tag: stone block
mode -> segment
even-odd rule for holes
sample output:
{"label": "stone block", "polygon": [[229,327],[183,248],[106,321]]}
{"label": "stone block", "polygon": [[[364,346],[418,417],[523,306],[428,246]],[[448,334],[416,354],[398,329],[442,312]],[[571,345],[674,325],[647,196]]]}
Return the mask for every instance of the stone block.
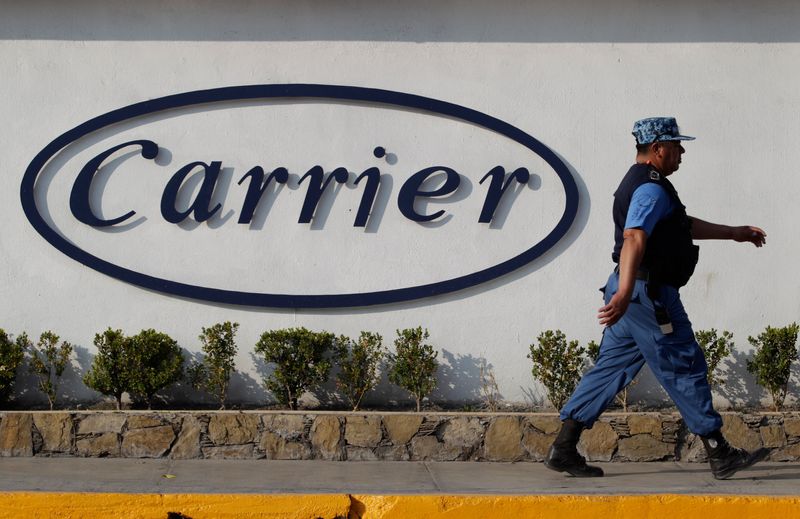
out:
{"label": "stone block", "polygon": [[0,456],[4,457],[29,456],[33,456],[33,440],[32,431],[33,421],[31,413],[16,413],[10,412],[5,414],[0,424]]}
{"label": "stone block", "polygon": [[786,434],[790,437],[800,437],[800,418],[791,417],[793,418],[786,417],[784,421],[784,429]]}
{"label": "stone block", "polygon": [[352,446],[348,445],[346,448],[347,461],[376,461],[379,459],[373,451],[372,449],[360,447]]}
{"label": "stone block", "polygon": [[660,461],[672,457],[675,453],[672,445],[664,443],[654,438],[648,434],[640,434],[620,439],[617,454],[622,458],[629,461],[639,462],[648,461]]}
{"label": "stone block", "polygon": [[378,459],[386,461],[406,461],[410,460],[410,454],[407,447],[404,445],[384,445],[376,448],[374,451]]}
{"label": "stone block", "polygon": [[489,426],[486,433],[484,443],[484,454],[485,458],[491,461],[514,461],[524,456],[525,452],[521,443],[522,433],[520,421],[518,417],[514,416],[499,416],[494,419]]}
{"label": "stone block", "polygon": [[537,428],[527,427],[523,433],[522,444],[532,459],[539,461],[543,461],[549,448],[552,444],[557,434],[544,434]]}
{"label": "stone block", "polygon": [[800,443],[796,443],[773,450],[770,454],[769,461],[800,461]]}
{"label": "stone block", "polygon": [[198,419],[192,415],[183,416],[181,427],[177,439],[170,452],[169,457],[173,459],[195,459],[200,458],[201,454],[200,443],[201,425]]}
{"label": "stone block", "polygon": [[175,433],[170,425],[161,425],[163,426],[141,428],[130,430],[124,435],[121,448],[122,456],[128,458],[160,458],[167,452],[175,438]]}
{"label": "stone block", "polygon": [[379,415],[372,415],[370,416],[347,416],[345,426],[345,440],[348,445],[359,447],[376,447],[382,438],[381,419]]}
{"label": "stone block", "polygon": [[84,434],[121,433],[126,420],[126,415],[121,413],[95,413],[97,414],[84,415],[79,424],[77,434],[80,435]]}
{"label": "stone block", "polygon": [[730,415],[726,414],[722,416],[723,420],[723,426],[721,431],[730,444],[736,447],[742,448],[749,451],[752,451],[762,447],[760,433],[756,430],[750,429],[738,415]]}
{"label": "stone block", "polygon": [[216,445],[238,445],[255,442],[260,421],[258,416],[250,414],[230,413],[212,415],[208,428],[208,438]]}
{"label": "stone block", "polygon": [[524,420],[542,433],[549,435],[555,435],[560,431],[562,423],[558,416],[542,416],[532,415]]}
{"label": "stone block", "polygon": [[442,445],[435,436],[430,435],[428,436],[416,437],[411,440],[411,448],[410,446],[411,459],[415,461],[438,460],[439,458],[439,452],[442,446]]}
{"label": "stone block", "polygon": [[769,448],[777,448],[785,446],[787,444],[786,437],[783,427],[780,425],[767,425],[759,428],[759,431],[763,446]]}
{"label": "stone block", "polygon": [[408,443],[414,435],[418,432],[424,418],[420,415],[398,414],[388,414],[383,416],[383,424],[386,430],[388,438],[394,445],[402,445]]}
{"label": "stone block", "polygon": [[305,460],[312,459],[312,455],[310,447],[304,443],[293,441],[288,441],[280,435],[273,432],[265,431],[259,443],[259,447],[265,454],[266,459],[285,460]]}
{"label": "stone block", "polygon": [[264,430],[274,433],[288,440],[296,440],[302,438],[304,434],[305,426],[304,415],[296,414],[277,414],[275,415],[262,415],[262,422],[264,426]]}
{"label": "stone block", "polygon": [[76,442],[76,448],[78,455],[86,457],[118,457],[120,453],[119,435],[114,432],[105,432],[98,435],[79,439]]}
{"label": "stone block", "polygon": [[472,417],[456,417],[451,419],[443,426],[442,441],[448,446],[464,450],[468,452],[479,446],[484,434],[484,428],[479,419]]}
{"label": "stone block", "polygon": [[34,423],[42,438],[43,443],[41,450],[45,452],[70,452],[72,445],[72,421],[70,413],[37,413],[33,415]]}
{"label": "stone block", "polygon": [[578,447],[579,451],[590,461],[610,461],[617,447],[617,443],[619,438],[617,434],[609,423],[597,421],[592,428],[582,432]]}
{"label": "stone block", "polygon": [[640,434],[649,434],[658,440],[662,440],[662,421],[660,417],[652,415],[637,415],[633,414],[626,417],[630,435],[632,436]]}
{"label": "stone block", "polygon": [[254,444],[243,444],[241,445],[227,445],[207,447],[202,448],[203,457],[207,459],[236,459],[241,460],[254,458]]}
{"label": "stone block", "polygon": [[331,415],[320,415],[315,418],[311,431],[310,436],[313,449],[318,453],[316,458],[327,460],[341,460],[344,455],[343,451],[340,445],[341,435],[341,425],[338,417]]}
{"label": "stone block", "polygon": [[685,453],[681,454],[683,460],[694,463],[695,462],[708,462],[708,458],[707,453],[700,437],[693,434],[688,434],[686,441],[687,445],[685,448]]}
{"label": "stone block", "polygon": [[157,415],[136,414],[129,417],[127,421],[127,429],[137,429],[161,426],[166,425],[163,419]]}

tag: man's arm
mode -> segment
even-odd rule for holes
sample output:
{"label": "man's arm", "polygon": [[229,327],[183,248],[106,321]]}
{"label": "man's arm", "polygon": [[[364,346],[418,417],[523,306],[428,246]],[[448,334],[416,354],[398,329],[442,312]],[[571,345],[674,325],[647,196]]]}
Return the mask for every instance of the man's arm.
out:
{"label": "man's arm", "polygon": [[707,222],[695,217],[690,217],[692,220],[691,234],[693,239],[701,240],[706,239],[714,239],[733,240],[739,242],[748,242],[752,243],[757,247],[762,247],[765,243],[766,234],[762,229],[752,226],[729,226]]}
{"label": "man's arm", "polygon": [[631,228],[624,231],[622,248],[620,253],[619,270],[619,286],[617,291],[612,297],[608,304],[599,309],[598,318],[601,325],[610,326],[617,322],[624,315],[630,302],[635,284],[637,271],[644,255],[647,238],[647,234],[643,229]]}

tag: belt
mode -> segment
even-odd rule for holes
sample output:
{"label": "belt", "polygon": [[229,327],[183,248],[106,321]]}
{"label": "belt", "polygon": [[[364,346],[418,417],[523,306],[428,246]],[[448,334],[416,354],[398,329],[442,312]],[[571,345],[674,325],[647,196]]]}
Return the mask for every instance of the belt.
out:
{"label": "belt", "polygon": [[[648,270],[639,268],[641,269],[637,269],[636,274],[636,279],[639,280],[649,281],[650,276]],[[619,265],[616,265],[614,271],[617,274],[621,273],[620,272]]]}

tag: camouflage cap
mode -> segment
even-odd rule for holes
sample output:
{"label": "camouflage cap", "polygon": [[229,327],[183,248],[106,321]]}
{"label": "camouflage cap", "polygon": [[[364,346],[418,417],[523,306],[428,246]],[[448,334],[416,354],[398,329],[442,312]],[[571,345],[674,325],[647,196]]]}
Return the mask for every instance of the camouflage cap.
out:
{"label": "camouflage cap", "polygon": [[660,141],[685,140],[694,140],[694,137],[680,135],[677,123],[675,117],[652,117],[636,121],[634,124],[632,133],[636,139],[637,144],[648,144]]}

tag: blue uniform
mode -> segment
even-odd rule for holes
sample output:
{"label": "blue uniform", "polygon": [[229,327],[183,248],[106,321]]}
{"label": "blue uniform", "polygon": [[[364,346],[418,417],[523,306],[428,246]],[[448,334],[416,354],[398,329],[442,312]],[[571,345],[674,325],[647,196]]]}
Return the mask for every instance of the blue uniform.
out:
{"label": "blue uniform", "polygon": [[[575,391],[560,413],[561,421],[571,418],[590,428],[619,392],[629,384],[646,362],[659,382],[677,406],[689,430],[703,437],[722,427],[721,417],[713,408],[710,389],[707,380],[707,366],[703,353],[695,339],[691,324],[680,300],[678,288],[664,283],[659,287],[656,302],[665,307],[672,323],[673,333],[663,334],[655,316],[655,304],[648,293],[647,281],[637,279],[630,303],[624,316],[613,325],[605,328],[596,365],[583,377]],[[658,222],[670,216],[675,209],[675,203],[660,184],[644,183],[635,189],[629,203],[624,227],[642,229],[650,236]],[[617,272],[612,272],[603,291],[606,305],[618,289],[619,280]]]}

